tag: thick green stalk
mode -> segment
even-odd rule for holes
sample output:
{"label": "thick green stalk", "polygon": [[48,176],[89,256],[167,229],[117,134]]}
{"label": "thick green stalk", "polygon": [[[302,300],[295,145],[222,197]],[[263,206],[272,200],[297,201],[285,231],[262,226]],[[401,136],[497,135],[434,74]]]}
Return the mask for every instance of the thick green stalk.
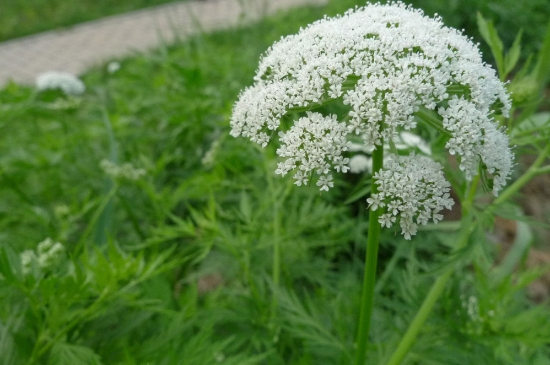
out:
{"label": "thick green stalk", "polygon": [[[436,280],[407,330],[401,341],[389,360],[386,365],[399,365],[411,348],[424,324],[432,310],[436,302],[442,294],[448,280],[451,276],[455,269],[455,264],[449,266],[441,276]],[[463,230],[455,250],[461,249],[465,247],[471,234],[475,229],[477,223],[468,218],[463,221]]]}
{"label": "thick green stalk", "polygon": [[273,234],[274,238],[273,247],[273,260],[272,277],[274,285],[278,287],[280,280],[280,270],[281,262],[280,255],[281,257],[280,246],[280,228],[279,203],[278,201],[274,203],[273,212]]}
{"label": "thick green stalk", "polygon": [[[432,310],[436,302],[443,292],[446,284],[455,269],[455,265],[451,264],[436,280],[403,337],[386,365],[399,365],[414,343],[421,329]],[[466,246],[471,235],[476,228],[477,222],[473,221],[470,212],[478,185],[480,177],[479,175],[474,177],[472,182],[466,193],[465,199],[462,205],[463,213],[463,219],[461,225],[462,231],[457,244],[454,250],[455,252],[462,249]]]}
{"label": "thick green stalk", "polygon": [[[376,271],[378,254],[379,239],[381,227],[379,220],[381,208],[374,210],[370,208],[369,215],[369,227],[367,241],[366,259],[365,266],[359,322],[357,341],[356,365],[365,365],[368,336],[374,302],[374,298]],[[373,175],[381,169],[383,165],[383,143],[374,150],[372,155],[373,161]],[[371,193],[374,194],[378,192],[377,184],[373,183],[371,187]]]}

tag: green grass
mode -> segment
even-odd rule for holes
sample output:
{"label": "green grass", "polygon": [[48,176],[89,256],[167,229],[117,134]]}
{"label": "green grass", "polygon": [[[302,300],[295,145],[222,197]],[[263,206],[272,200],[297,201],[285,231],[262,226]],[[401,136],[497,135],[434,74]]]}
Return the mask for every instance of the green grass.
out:
{"label": "green grass", "polygon": [[125,1],[107,0],[87,0],[77,1],[55,0],[4,0],[0,6],[0,41],[3,41],[40,32],[55,29],[65,28],[78,23],[101,18],[107,16],[167,3],[174,2],[179,0],[129,0]]}
{"label": "green grass", "polygon": [[[349,174],[337,176],[335,189],[321,195],[316,187],[296,187],[291,180],[274,175],[276,161],[274,144],[262,151],[247,140],[228,136],[230,112],[240,90],[251,83],[260,56],[274,41],[325,15],[339,14],[354,5],[355,1],[332,1],[327,7],[298,9],[243,28],[203,35],[121,61],[120,71],[110,74],[103,65],[82,76],[88,90],[83,96],[68,98],[58,92],[38,93],[35,89],[10,83],[0,93],[0,191],[0,364],[27,364],[234,364],[307,365],[352,363],[368,221],[364,198],[346,205],[342,203],[371,180]],[[456,270],[404,364],[547,364],[550,358],[550,317],[547,306],[535,306],[526,296],[525,285],[543,272],[520,269],[513,279],[507,276],[496,284],[492,279],[492,248],[481,229],[474,236],[472,250],[463,253],[475,263]],[[379,276],[368,356],[369,364],[381,364],[391,353],[448,257],[457,231],[424,231],[408,243],[396,232],[383,229],[380,249]],[[19,255],[49,237],[64,244],[66,252],[53,267],[41,270],[36,265],[24,276]],[[104,158],[118,164],[129,162],[147,173],[136,181],[111,178],[99,167]],[[280,286],[273,285],[273,242],[281,245]],[[467,305],[475,297],[479,306]]]}

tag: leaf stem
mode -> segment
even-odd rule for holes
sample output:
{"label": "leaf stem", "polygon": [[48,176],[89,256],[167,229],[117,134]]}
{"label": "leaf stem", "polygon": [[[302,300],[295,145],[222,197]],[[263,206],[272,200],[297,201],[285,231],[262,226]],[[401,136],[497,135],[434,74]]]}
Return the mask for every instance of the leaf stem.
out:
{"label": "leaf stem", "polygon": [[[436,280],[404,335],[386,365],[399,365],[407,354],[414,343],[419,333],[437,301],[443,292],[445,286],[455,269],[455,265],[451,264],[445,270]],[[472,220],[472,216],[470,212],[479,182],[480,177],[477,174],[473,179],[467,192],[466,193],[465,200],[462,205],[463,213],[463,218],[461,224],[461,233],[456,246],[453,251],[456,252],[462,249],[466,246],[471,235],[476,228],[477,222]]]}
{"label": "leaf stem", "polygon": [[[365,365],[368,336],[371,320],[374,301],[375,284],[377,261],[378,255],[379,239],[381,227],[379,219],[381,208],[374,210],[370,208],[369,215],[369,225],[364,276],[361,303],[357,341],[356,365]],[[373,165],[373,175],[377,173],[383,166],[383,142],[372,152]],[[374,183],[371,186],[371,193],[375,195],[378,191],[378,185]]]}
{"label": "leaf stem", "polygon": [[[452,264],[437,278],[421,306],[390,359],[385,365],[399,365],[407,354],[414,343],[419,333],[437,301],[443,292],[445,286],[455,269],[455,265]],[[468,242],[469,238],[478,223],[471,220],[470,215],[463,220],[463,229],[457,244],[455,248],[455,252],[465,247]]]}
{"label": "leaf stem", "polygon": [[500,194],[494,201],[491,205],[492,209],[493,208],[508,200],[524,186],[529,181],[536,176],[550,171],[550,165],[540,168],[541,165],[545,160],[547,156],[550,151],[550,144],[547,144],[541,152],[535,161],[525,173],[511,185]]}

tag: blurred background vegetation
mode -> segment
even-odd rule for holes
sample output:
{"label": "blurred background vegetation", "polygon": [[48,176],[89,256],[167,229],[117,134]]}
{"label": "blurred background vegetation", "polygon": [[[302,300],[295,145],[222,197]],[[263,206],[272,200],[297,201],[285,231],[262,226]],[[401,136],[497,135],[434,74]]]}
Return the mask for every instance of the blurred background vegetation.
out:
{"label": "blurred background vegetation", "polygon": [[[75,98],[58,91],[39,92],[33,87],[10,83],[0,93],[0,197],[0,363],[9,365],[142,364],[349,364],[353,346],[362,275],[366,229],[365,189],[369,179],[351,174],[337,176],[335,189],[321,195],[316,187],[295,188],[291,180],[275,176],[275,145],[260,150],[247,140],[228,137],[230,112],[240,90],[251,84],[260,55],[281,36],[291,34],[326,14],[332,16],[365,2],[352,0],[331,0],[327,6],[296,9],[241,28],[206,34],[120,60],[120,69],[111,73],[105,64],[82,75],[88,91]],[[518,204],[509,204],[505,212],[521,221],[521,233],[514,236],[517,260],[494,275],[493,259],[503,253],[480,229],[470,263],[457,270],[405,363],[410,364],[449,364],[546,365],[550,358],[550,319],[547,295],[537,307],[526,286],[543,276],[546,271],[525,264],[532,238],[525,216],[517,212]],[[422,231],[409,243],[390,230],[382,231],[379,278],[369,360],[376,364],[387,358],[423,299],[452,247],[457,233],[443,223],[441,231]],[[465,29],[465,33],[482,43],[475,21],[477,11],[494,21],[507,50],[521,28],[524,32],[521,62],[541,46],[550,13],[549,1],[462,1],[418,0],[410,3],[430,14],[439,13],[447,25]],[[37,1],[9,0],[0,2],[0,39],[8,39],[161,2],[147,1]],[[19,254],[25,250],[33,250],[48,237],[63,244],[66,250],[57,266],[24,273]],[[127,162],[147,173],[135,180],[110,176],[100,167],[103,159],[120,166]],[[282,246],[281,285],[275,288],[271,279],[273,263],[272,245],[275,240]],[[485,59],[492,62],[489,49],[483,45]]]}
{"label": "blurred background vegetation", "polygon": [[97,19],[108,16],[181,0],[126,0],[122,1],[112,0],[81,0],[77,1],[57,0],[3,0],[0,4],[0,41],[3,41],[44,31],[66,28],[78,23]]}

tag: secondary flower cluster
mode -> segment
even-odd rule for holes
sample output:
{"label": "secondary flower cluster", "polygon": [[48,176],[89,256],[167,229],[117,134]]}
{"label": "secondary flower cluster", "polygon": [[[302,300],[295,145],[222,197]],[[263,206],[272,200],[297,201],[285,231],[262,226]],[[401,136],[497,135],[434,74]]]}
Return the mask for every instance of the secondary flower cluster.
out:
{"label": "secondary flower cluster", "polygon": [[283,175],[299,166],[299,170],[294,176],[297,185],[307,184],[309,175],[315,170],[318,174],[322,175],[317,184],[323,190],[328,190],[332,185],[332,178],[328,173],[332,165],[337,171],[348,172],[349,158],[342,158],[342,152],[347,151],[350,144],[346,139],[347,127],[345,123],[338,122],[335,115],[325,117],[321,114],[308,112],[306,117],[300,118],[290,129],[287,133],[279,132],[281,146],[277,151],[278,155],[288,158],[283,162],[279,163],[276,172]]}
{"label": "secondary flower cluster", "polygon": [[427,157],[411,155],[407,156],[399,156],[393,155],[385,164],[384,168],[374,175],[375,182],[378,186],[378,193],[372,194],[367,201],[373,211],[386,206],[386,212],[378,218],[382,226],[391,227],[399,214],[402,233],[406,239],[410,239],[412,235],[416,234],[418,224],[425,225],[431,219],[436,223],[444,217],[438,213],[444,208],[450,209],[454,203],[449,194],[450,184],[445,180],[441,165]]}
{"label": "secondary flower cluster", "polygon": [[470,101],[454,96],[449,102],[446,108],[441,107],[438,112],[443,118],[443,125],[445,129],[451,132],[452,136],[447,143],[446,147],[452,155],[457,154],[461,156],[460,169],[464,171],[468,180],[478,173],[478,167],[481,159],[489,173],[494,175],[493,184],[493,192],[495,196],[505,184],[512,167],[513,156],[508,146],[508,138],[504,132],[498,129],[488,116],[479,110]]}

